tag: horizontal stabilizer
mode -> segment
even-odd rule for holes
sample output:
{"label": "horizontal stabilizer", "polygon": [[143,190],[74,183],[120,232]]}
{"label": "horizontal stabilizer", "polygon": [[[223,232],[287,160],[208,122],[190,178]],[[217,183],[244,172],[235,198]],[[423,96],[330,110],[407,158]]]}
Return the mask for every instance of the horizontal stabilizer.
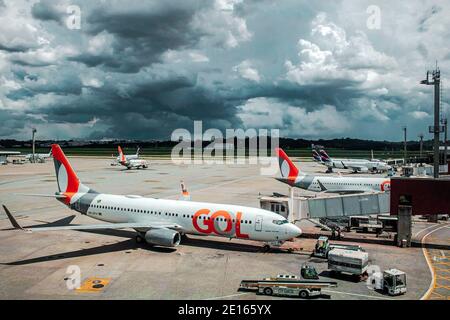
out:
{"label": "horizontal stabilizer", "polygon": [[21,227],[5,205],[2,205],[5,212],[8,218],[15,229],[18,229],[23,230],[23,228]]}
{"label": "horizontal stabilizer", "polygon": [[15,195],[28,196],[43,197],[60,198],[66,198],[66,196],[62,194],[39,194],[21,193],[14,193]]}

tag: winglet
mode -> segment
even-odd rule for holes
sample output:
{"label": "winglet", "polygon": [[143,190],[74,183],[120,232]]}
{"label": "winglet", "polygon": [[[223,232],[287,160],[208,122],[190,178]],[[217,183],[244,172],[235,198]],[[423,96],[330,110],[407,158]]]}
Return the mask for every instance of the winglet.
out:
{"label": "winglet", "polygon": [[17,229],[24,230],[18,223],[14,217],[10,212],[6,206],[4,205],[2,205],[5,212],[14,228]]}
{"label": "winglet", "polygon": [[322,192],[327,190],[327,188],[319,181],[321,180],[317,180],[318,183],[320,187]]}
{"label": "winglet", "polygon": [[182,194],[180,198],[182,200],[188,201],[191,200],[190,194],[189,193],[187,189],[183,180],[181,180],[181,186]]}

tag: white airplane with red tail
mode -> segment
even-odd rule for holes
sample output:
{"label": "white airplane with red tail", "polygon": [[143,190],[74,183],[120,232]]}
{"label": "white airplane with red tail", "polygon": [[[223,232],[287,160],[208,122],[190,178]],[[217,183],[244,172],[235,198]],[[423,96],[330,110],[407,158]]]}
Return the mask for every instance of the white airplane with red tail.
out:
{"label": "white airplane with red tail", "polygon": [[390,191],[390,178],[366,177],[354,177],[332,176],[323,176],[304,174],[299,170],[282,149],[277,148],[276,151],[278,157],[280,170],[281,174],[281,178],[276,179],[291,186],[300,188],[306,190],[319,192],[342,193],[340,194],[351,193],[356,193],[380,191]]}
{"label": "white airplane with red tail", "polygon": [[[134,195],[118,195],[99,193],[82,184],[59,145],[53,144],[52,149],[59,191],[52,195],[34,195],[55,198],[70,208],[82,214],[108,223],[102,224],[78,225],[33,228],[25,230],[36,232],[40,231],[114,229],[132,228],[137,232],[136,241],[166,247],[175,247],[180,244],[181,236],[185,234],[205,235],[261,241],[268,246],[279,246],[285,241],[299,236],[302,232],[299,228],[276,213],[262,209],[235,205],[176,200],[148,198]],[[14,228],[24,230],[5,206],[3,207]],[[190,197],[183,182],[182,187],[183,199],[189,199]]]}
{"label": "white airplane with red tail", "polygon": [[123,166],[127,167],[127,169],[131,169],[135,168],[137,169],[141,168],[144,169],[148,168],[148,161],[147,161],[143,159],[139,159],[138,156],[139,148],[137,151],[136,155],[128,156],[124,155],[124,154],[120,146],[118,146],[119,156],[119,163]]}

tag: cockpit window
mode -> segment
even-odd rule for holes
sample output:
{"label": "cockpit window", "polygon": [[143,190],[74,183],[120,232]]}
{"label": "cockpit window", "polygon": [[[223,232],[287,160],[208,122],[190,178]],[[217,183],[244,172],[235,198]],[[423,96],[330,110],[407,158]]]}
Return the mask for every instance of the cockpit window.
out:
{"label": "cockpit window", "polygon": [[288,220],[284,220],[286,219],[282,220],[273,220],[272,222],[275,224],[280,225],[288,223]]}

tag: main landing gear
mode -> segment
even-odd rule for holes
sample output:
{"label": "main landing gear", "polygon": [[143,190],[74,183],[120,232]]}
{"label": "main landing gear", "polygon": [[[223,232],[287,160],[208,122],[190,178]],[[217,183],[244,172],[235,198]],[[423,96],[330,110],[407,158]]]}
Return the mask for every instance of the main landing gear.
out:
{"label": "main landing gear", "polygon": [[265,243],[263,247],[263,252],[267,252],[269,251],[273,248],[279,248],[283,245],[284,241],[270,241],[272,242]]}
{"label": "main landing gear", "polygon": [[181,238],[181,243],[186,241],[187,239],[188,241],[188,238],[186,234],[182,233],[180,234]]}

